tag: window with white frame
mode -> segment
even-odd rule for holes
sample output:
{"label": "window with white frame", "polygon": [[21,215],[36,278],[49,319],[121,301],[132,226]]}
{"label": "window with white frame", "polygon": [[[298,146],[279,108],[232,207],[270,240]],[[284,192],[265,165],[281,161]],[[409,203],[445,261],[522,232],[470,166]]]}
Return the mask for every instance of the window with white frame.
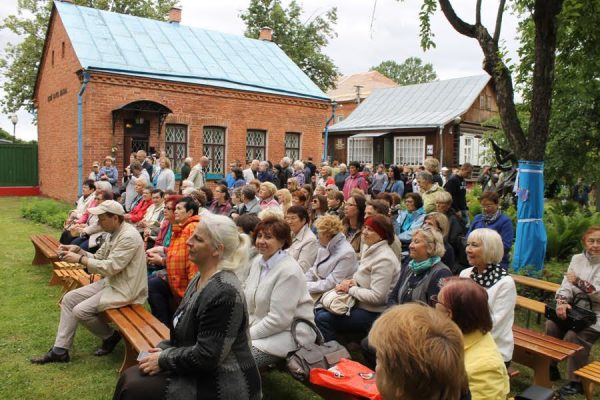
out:
{"label": "window with white frame", "polygon": [[421,165],[424,163],[425,155],[425,137],[395,137],[394,146],[394,163],[397,165]]}
{"label": "window with white frame", "polygon": [[180,171],[184,160],[187,156],[187,125],[177,124],[166,124],[165,131],[165,150],[166,156],[170,159],[172,168],[175,171]]}
{"label": "window with white frame", "polygon": [[266,160],[266,131],[260,130],[247,130],[246,155],[246,160],[251,161],[255,159],[261,161]]}
{"label": "window with white frame", "polygon": [[373,163],[373,138],[357,138],[349,137],[348,140],[348,162],[356,161],[362,164],[367,163]]}
{"label": "window with white frame", "polygon": [[226,130],[224,127],[210,126],[205,126],[203,132],[203,155],[209,159],[208,172],[210,174],[215,174],[223,176],[225,175],[225,156],[226,134]]}
{"label": "window with white frame", "polygon": [[291,158],[292,160],[296,160],[300,159],[300,133],[289,132],[285,134],[285,156]]}
{"label": "window with white frame", "polygon": [[485,163],[484,160],[486,148],[481,142],[481,138],[474,135],[466,134],[462,134],[460,137],[460,142],[459,153],[460,155],[459,160],[460,164],[467,162],[473,165],[482,165]]}

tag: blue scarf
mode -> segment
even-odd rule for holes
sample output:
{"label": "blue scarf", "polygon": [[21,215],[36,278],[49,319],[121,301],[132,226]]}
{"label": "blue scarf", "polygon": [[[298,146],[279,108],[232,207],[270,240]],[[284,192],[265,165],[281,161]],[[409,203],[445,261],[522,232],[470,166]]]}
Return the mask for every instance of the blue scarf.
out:
{"label": "blue scarf", "polygon": [[429,269],[434,265],[440,262],[441,258],[438,256],[434,256],[425,260],[418,262],[413,259],[411,260],[410,261],[408,265],[411,270],[415,273],[419,273]]}

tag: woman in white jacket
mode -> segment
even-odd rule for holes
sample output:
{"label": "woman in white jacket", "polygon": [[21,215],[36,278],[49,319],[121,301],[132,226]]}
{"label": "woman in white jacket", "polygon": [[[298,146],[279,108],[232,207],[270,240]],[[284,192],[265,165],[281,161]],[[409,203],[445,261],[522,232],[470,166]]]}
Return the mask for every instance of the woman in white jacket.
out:
{"label": "woman in white jacket", "polygon": [[467,277],[472,279],[481,286],[485,288],[488,294],[488,302],[492,317],[493,323],[491,334],[507,367],[512,359],[514,344],[512,329],[517,294],[515,284],[511,276],[500,265],[504,252],[502,239],[496,231],[488,228],[482,228],[473,231],[468,235],[466,251],[468,262],[472,267],[465,269],[460,273],[460,277]]}
{"label": "woman in white jacket", "polygon": [[[283,358],[291,351],[297,349],[291,334],[291,324],[296,317],[314,321],[313,303],[308,293],[302,270],[297,262],[284,251],[291,243],[291,234],[289,226],[276,217],[267,217],[257,225],[254,232],[256,248],[259,254],[253,261],[244,284],[244,291],[249,313],[249,329],[252,342],[252,353],[259,368],[273,364]],[[314,333],[303,324],[298,327],[297,336],[301,344],[307,344],[315,340]]]}
{"label": "woman in white jacket", "polygon": [[343,281],[335,287],[338,293],[347,293],[358,300],[349,315],[336,315],[323,308],[317,308],[315,320],[326,341],[335,340],[338,332],[354,332],[366,335],[369,331],[372,324],[384,310],[388,294],[398,278],[400,271],[400,263],[390,246],[394,241],[394,233],[393,226],[389,218],[381,215],[376,215],[365,219],[362,234],[362,243],[367,245],[362,255],[358,269],[351,278]]}
{"label": "woman in white jacket", "polygon": [[344,280],[350,278],[357,269],[358,263],[356,254],[351,244],[347,241],[343,232],[344,228],[343,224],[337,216],[329,215],[324,215],[316,221],[317,234],[320,245],[313,265],[305,274],[308,290],[312,297],[316,300],[325,292],[333,288]]}

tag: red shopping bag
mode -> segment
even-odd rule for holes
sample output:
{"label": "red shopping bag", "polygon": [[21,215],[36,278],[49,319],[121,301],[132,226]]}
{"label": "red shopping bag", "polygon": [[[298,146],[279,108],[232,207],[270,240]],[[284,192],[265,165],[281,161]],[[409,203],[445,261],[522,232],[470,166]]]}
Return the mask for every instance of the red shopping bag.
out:
{"label": "red shopping bag", "polygon": [[359,363],[348,359],[342,358],[339,363],[329,369],[314,368],[310,372],[310,383],[338,391],[358,396],[372,400],[381,400],[376,384],[374,371]]}

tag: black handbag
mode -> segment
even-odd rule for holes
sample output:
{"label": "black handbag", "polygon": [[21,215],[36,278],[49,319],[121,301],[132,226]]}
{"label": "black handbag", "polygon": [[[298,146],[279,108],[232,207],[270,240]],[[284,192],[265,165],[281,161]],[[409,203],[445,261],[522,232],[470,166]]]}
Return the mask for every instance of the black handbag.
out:
{"label": "black handbag", "polygon": [[[305,319],[297,318],[292,322],[291,329],[291,333],[297,348],[297,350],[290,352],[286,358],[286,366],[290,374],[296,379],[302,381],[308,381],[311,369],[316,368],[328,369],[337,364],[341,358],[352,359],[347,349],[336,341],[331,341],[324,343],[324,339],[321,333],[313,323]],[[315,342],[307,345],[301,345],[297,338],[296,332],[298,323],[303,323],[309,326],[316,334],[316,338]]]}
{"label": "black handbag", "polygon": [[[591,299],[585,293],[581,292],[576,294],[570,304],[572,306],[571,310],[567,310],[567,319],[562,319],[557,316],[556,310],[557,306],[556,301],[546,304],[545,311],[545,316],[556,324],[564,331],[573,330],[571,331],[578,332],[596,323],[597,319],[595,312],[592,311],[592,306]],[[581,303],[586,303],[585,306],[579,304]]]}
{"label": "black handbag", "polygon": [[538,386],[534,385],[527,388],[524,392],[520,394],[515,396],[515,400],[551,400],[560,399],[560,395],[557,395],[553,390]]}

